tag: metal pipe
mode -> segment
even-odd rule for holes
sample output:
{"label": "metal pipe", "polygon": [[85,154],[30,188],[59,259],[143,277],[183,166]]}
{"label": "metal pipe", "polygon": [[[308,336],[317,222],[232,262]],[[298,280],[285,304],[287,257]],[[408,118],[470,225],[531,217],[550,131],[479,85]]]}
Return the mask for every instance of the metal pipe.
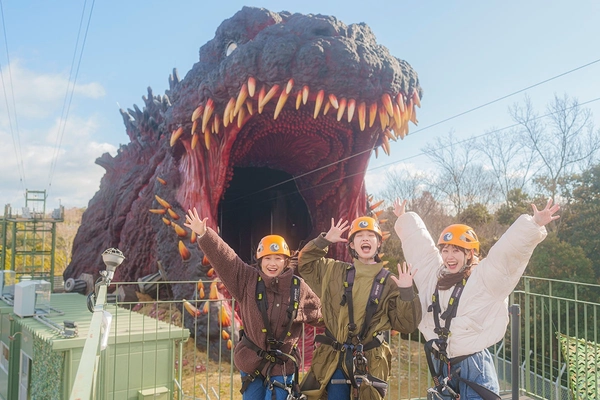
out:
{"label": "metal pipe", "polygon": [[508,308],[512,317],[511,320],[511,373],[512,395],[512,400],[519,400],[519,369],[520,339],[520,308],[519,304],[514,304]]}

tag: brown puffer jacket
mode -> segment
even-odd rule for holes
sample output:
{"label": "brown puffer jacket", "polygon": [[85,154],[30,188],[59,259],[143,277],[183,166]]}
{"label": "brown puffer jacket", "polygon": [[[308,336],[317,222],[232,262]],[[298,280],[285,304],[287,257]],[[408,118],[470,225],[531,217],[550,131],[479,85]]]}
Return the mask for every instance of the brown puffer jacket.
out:
{"label": "brown puffer jacket", "polygon": [[[256,287],[259,275],[264,281],[267,295],[270,330],[275,338],[279,340],[286,330],[288,322],[287,311],[290,301],[290,293],[293,275],[293,271],[289,268],[285,270],[277,277],[268,277],[258,269],[243,262],[236,254],[212,229],[208,228],[206,233],[198,239],[198,244],[234,299],[238,302],[245,335],[260,348],[266,350],[266,333],[262,332],[263,320],[256,299]],[[292,348],[298,341],[302,334],[302,324],[322,325],[322,319],[319,299],[306,283],[301,278],[300,283],[300,296],[298,313],[291,327],[291,336],[287,337],[281,349],[283,353],[291,354]],[[237,368],[241,371],[251,374],[258,368],[262,360],[257,353],[240,342],[234,348],[234,361]],[[294,364],[288,360],[284,365],[276,364],[270,372],[271,376],[286,374],[290,376],[294,371]],[[267,365],[262,372],[264,375]]]}
{"label": "brown puffer jacket", "polygon": [[[323,315],[325,326],[335,337],[337,342],[344,343],[348,336],[349,313],[347,304],[342,306],[343,284],[346,277],[347,263],[331,259],[325,258],[329,243],[322,234],[304,247],[299,254],[299,273],[320,298],[323,305]],[[375,334],[392,329],[405,333],[413,332],[417,327],[421,319],[421,305],[415,288],[398,288],[393,279],[387,279],[383,291],[378,308],[370,322],[363,345],[367,344]],[[314,352],[311,368],[302,381],[301,386],[302,393],[312,400],[324,397],[326,387],[339,364],[341,352],[326,344],[321,344]],[[371,264],[364,264],[354,259],[354,266],[356,270],[352,295],[355,324],[361,329],[363,323],[368,299],[374,279],[383,267],[383,263]],[[369,372],[372,376],[387,382],[390,373],[391,359],[391,352],[388,344],[384,341],[381,345],[365,352]],[[360,400],[379,400],[383,398],[372,386],[362,385],[359,394]]]}

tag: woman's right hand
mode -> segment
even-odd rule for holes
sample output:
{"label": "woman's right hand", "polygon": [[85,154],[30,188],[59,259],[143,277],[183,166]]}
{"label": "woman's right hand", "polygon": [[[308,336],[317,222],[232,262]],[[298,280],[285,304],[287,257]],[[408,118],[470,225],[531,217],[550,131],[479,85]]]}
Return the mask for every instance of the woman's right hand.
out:
{"label": "woman's right hand", "polygon": [[394,209],[393,210],[394,214],[398,217],[399,217],[405,214],[406,208],[407,200],[403,200],[401,203],[399,199],[396,199],[393,204]]}
{"label": "woman's right hand", "polygon": [[325,236],[325,239],[332,243],[347,242],[348,240],[341,237],[344,232],[350,228],[347,220],[340,219],[336,224],[333,217],[331,220],[331,227]]}
{"label": "woman's right hand", "polygon": [[204,235],[206,231],[206,223],[208,218],[201,219],[198,214],[198,213],[195,207],[192,210],[188,210],[188,214],[186,216],[186,221],[184,224],[184,226],[188,227],[200,237]]}

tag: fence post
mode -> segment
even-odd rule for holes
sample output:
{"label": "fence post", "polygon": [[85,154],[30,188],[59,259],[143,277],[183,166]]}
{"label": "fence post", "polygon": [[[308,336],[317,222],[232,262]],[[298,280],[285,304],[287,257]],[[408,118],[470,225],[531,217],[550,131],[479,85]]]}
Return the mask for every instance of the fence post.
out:
{"label": "fence post", "polygon": [[512,400],[519,400],[519,368],[520,364],[519,360],[520,348],[520,308],[519,304],[514,304],[508,308],[512,317],[511,320],[511,373],[512,395]]}

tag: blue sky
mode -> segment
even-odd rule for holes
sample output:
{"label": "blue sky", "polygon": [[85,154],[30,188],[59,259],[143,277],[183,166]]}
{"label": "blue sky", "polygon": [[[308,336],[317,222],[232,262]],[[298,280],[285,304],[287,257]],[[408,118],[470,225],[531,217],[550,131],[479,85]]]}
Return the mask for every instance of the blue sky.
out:
{"label": "blue sky", "polygon": [[[119,144],[129,143],[118,109],[141,105],[148,86],[161,95],[168,86],[168,76],[175,67],[182,78],[197,60],[199,47],[212,38],[217,27],[245,5],[263,7],[271,10],[333,15],[347,24],[365,22],[371,27],[379,42],[389,48],[392,54],[407,61],[417,70],[424,92],[418,127],[411,126],[411,135],[391,146],[392,155],[371,159],[366,188],[373,193],[379,190],[378,179],[390,167],[429,169],[427,157],[420,155],[422,147],[453,130],[458,139],[479,135],[492,128],[501,128],[513,124],[507,112],[508,106],[523,100],[523,93],[431,128],[427,127],[452,116],[599,59],[600,3],[595,0],[553,1],[378,1],[256,1],[252,3],[236,1],[127,1],[107,0],[95,2],[66,125],[62,128],[61,118],[76,41],[84,5],[84,1],[3,0],[4,23],[0,45],[0,63],[10,114],[7,109],[4,93],[0,92],[0,157],[3,161],[0,176],[0,206],[9,203],[16,207],[24,206],[24,189],[48,190],[48,208],[85,206],[98,189],[104,170],[93,162],[105,151],[115,155]],[[600,97],[600,62],[527,91],[537,109],[542,113],[554,94],[567,94],[585,102]],[[596,128],[600,127],[600,100],[587,105],[593,111]],[[80,39],[81,43],[93,1],[88,0]],[[18,160],[22,162],[24,181],[20,180]]]}

